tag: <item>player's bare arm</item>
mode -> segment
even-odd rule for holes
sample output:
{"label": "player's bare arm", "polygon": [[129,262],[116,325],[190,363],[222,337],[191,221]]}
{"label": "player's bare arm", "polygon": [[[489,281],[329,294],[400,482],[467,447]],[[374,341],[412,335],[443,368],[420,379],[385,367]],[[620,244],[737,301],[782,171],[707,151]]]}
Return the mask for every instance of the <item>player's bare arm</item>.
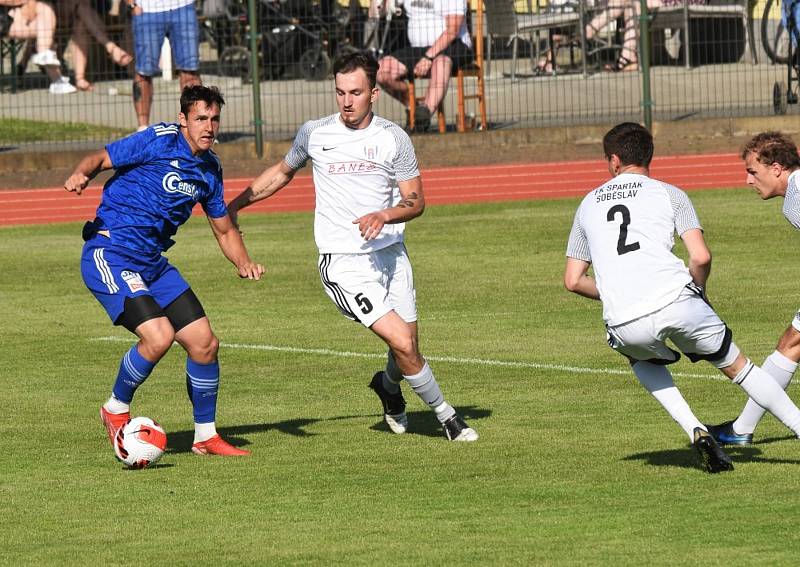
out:
{"label": "player's bare arm", "polygon": [[271,196],[287,185],[292,179],[297,171],[291,167],[283,160],[270,167],[263,172],[241,193],[227,204],[230,218],[234,226],[238,228],[238,211],[248,206],[253,203]]}
{"label": "player's bare arm", "polygon": [[68,179],[64,183],[65,190],[80,195],[91,180],[100,172],[106,170],[114,168],[108,153],[105,149],[89,155],[82,159]]}
{"label": "player's bare arm", "polygon": [[691,276],[695,284],[705,288],[707,280],[710,274],[712,258],[711,253],[705,241],[702,230],[698,229],[690,229],[680,235],[686,247],[689,256],[688,267]]}
{"label": "player's bare arm", "polygon": [[240,233],[228,216],[216,218],[209,217],[209,223],[221,249],[226,258],[235,265],[241,278],[245,278],[253,280],[260,280],[265,270],[262,264],[253,262],[250,258],[243,241]]}
{"label": "player's bare arm", "polygon": [[595,280],[587,274],[591,264],[583,260],[568,257],[567,260],[564,275],[564,284],[567,290],[587,298],[599,300],[600,296]]}
{"label": "player's bare arm", "polygon": [[421,178],[418,176],[410,180],[399,182],[399,187],[401,199],[395,206],[383,210],[370,213],[354,220],[352,224],[358,224],[361,235],[366,241],[376,238],[386,224],[395,224],[409,221],[419,216],[424,212],[425,204]]}

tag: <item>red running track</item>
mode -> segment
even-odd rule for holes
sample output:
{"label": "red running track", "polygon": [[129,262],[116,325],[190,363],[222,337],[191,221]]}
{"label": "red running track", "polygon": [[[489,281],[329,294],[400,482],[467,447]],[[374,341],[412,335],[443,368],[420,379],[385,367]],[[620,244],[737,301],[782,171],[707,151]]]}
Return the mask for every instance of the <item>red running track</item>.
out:
{"label": "red running track", "polygon": [[[609,176],[603,160],[591,161],[537,163],[509,165],[494,165],[428,169],[422,172],[426,201],[430,204],[565,198],[582,195],[607,180]],[[101,187],[87,189],[81,196],[65,192],[62,188],[0,190],[0,225],[40,224],[81,221],[93,218],[100,199]],[[671,156],[655,158],[651,167],[652,176],[687,190],[694,190],[746,186],[743,163],[737,154],[713,154],[711,155]],[[291,184],[271,198],[252,205],[243,214],[254,212],[281,212],[314,210],[314,193],[311,176],[297,176]],[[225,182],[227,202],[247,186],[251,179],[229,179]],[[195,214],[203,214],[198,206]]]}

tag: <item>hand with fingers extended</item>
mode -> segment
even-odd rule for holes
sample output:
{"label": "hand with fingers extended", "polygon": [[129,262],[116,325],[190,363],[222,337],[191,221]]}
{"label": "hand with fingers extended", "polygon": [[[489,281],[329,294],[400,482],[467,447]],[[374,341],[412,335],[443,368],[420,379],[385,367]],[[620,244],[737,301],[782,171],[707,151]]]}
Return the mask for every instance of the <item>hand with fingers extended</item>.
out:
{"label": "hand with fingers extended", "polygon": [[366,240],[371,240],[377,238],[386,223],[387,219],[385,213],[382,211],[369,213],[351,222],[354,224],[358,224],[361,236]]}
{"label": "hand with fingers extended", "polygon": [[260,280],[265,270],[264,266],[261,264],[253,262],[246,262],[238,267],[239,277],[243,279]]}

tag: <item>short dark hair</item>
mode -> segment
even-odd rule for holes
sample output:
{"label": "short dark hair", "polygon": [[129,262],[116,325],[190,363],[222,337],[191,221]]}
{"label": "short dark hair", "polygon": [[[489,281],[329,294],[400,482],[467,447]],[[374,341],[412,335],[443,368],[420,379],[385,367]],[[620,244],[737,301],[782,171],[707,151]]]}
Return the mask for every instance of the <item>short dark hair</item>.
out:
{"label": "short dark hair", "polygon": [[216,103],[221,108],[225,103],[223,96],[219,89],[214,86],[207,86],[199,84],[186,86],[183,90],[180,99],[180,112],[187,116],[192,105],[199,101],[205,102],[207,106],[211,106]]}
{"label": "short dark hair", "polygon": [[794,142],[789,136],[777,131],[767,131],[756,135],[745,145],[740,156],[743,160],[747,158],[748,154],[755,153],[757,161],[765,165],[770,165],[776,162],[785,169],[796,169],[800,168],[800,158],[797,147]]}
{"label": "short dark hair", "polygon": [[631,165],[649,167],[654,151],[653,138],[649,131],[638,123],[626,122],[615,126],[604,135],[603,142],[603,147],[606,158],[610,159],[612,155],[617,155],[623,165]]}
{"label": "short dark hair", "polygon": [[363,69],[368,79],[371,89],[375,88],[377,81],[377,74],[379,65],[376,59],[368,52],[364,52],[358,51],[344,54],[336,58],[333,64],[333,71],[334,77],[340,73],[349,73],[359,69]]}

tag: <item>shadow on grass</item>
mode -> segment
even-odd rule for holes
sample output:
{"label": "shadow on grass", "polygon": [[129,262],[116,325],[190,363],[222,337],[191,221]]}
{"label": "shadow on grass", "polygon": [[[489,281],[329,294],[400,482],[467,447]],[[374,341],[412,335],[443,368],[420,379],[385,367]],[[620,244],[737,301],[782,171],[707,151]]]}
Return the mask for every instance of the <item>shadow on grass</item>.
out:
{"label": "shadow on grass", "polygon": [[[321,422],[361,419],[369,415],[348,415],[321,419],[309,418],[300,418],[271,423],[267,423],[233,426],[218,428],[218,433],[231,444],[237,447],[242,447],[251,443],[247,440],[240,437],[247,434],[274,431],[297,437],[310,437],[318,434],[305,431],[306,426]],[[432,411],[424,411],[409,412],[409,429],[408,433],[421,435],[438,437],[443,435],[441,426]],[[194,437],[194,430],[168,432],[168,442],[167,453],[176,454],[190,452]],[[482,419],[491,415],[491,411],[470,406],[455,408],[465,420]],[[388,427],[382,420],[369,428],[374,430],[389,431]]]}
{"label": "shadow on grass", "polygon": [[[432,410],[421,410],[419,411],[407,412],[409,424],[406,434],[412,434],[434,437],[441,437],[444,435],[441,425]],[[490,416],[492,412],[489,410],[478,408],[474,406],[455,407],[457,413],[469,424],[470,420],[484,419]],[[381,415],[381,420],[369,428],[373,430],[391,432]]]}
{"label": "shadow on grass", "polygon": [[166,469],[174,467],[175,465],[171,463],[159,463],[154,464],[144,468],[145,469],[139,469],[128,467],[123,464],[123,469],[127,472],[136,472],[140,474],[142,470]]}
{"label": "shadow on grass", "polygon": [[[223,427],[218,428],[218,433],[231,444],[237,447],[242,447],[251,443],[239,436],[252,433],[260,433],[270,431],[276,431],[294,436],[303,437],[315,435],[302,429],[311,424],[326,420],[314,419],[293,419],[274,423],[268,423]],[[168,444],[167,453],[183,453],[191,451],[191,447],[194,439],[194,430],[188,430],[168,433]],[[351,416],[355,417],[365,417],[363,416]]]}
{"label": "shadow on grass", "polygon": [[[693,468],[702,469],[695,448],[687,447],[683,449],[676,449],[638,453],[624,458],[625,461],[643,461],[652,466],[667,466],[683,468]],[[787,464],[800,465],[800,459],[788,459],[764,457],[761,449],[755,446],[726,446],[722,449],[729,455],[735,464],[744,462],[753,463]],[[763,443],[792,439],[792,437],[783,437],[763,441]]]}
{"label": "shadow on grass", "polygon": [[647,464],[653,466],[667,466],[683,468],[700,468],[699,459],[695,450],[690,447],[683,449],[675,449],[637,453],[623,458],[624,461],[643,461]]}
{"label": "shadow on grass", "polygon": [[[760,439],[756,439],[756,444],[759,445],[767,444],[784,441],[790,440],[794,440],[797,438],[792,435],[786,435],[782,436]],[[725,446],[729,449],[732,448],[729,446]]]}

